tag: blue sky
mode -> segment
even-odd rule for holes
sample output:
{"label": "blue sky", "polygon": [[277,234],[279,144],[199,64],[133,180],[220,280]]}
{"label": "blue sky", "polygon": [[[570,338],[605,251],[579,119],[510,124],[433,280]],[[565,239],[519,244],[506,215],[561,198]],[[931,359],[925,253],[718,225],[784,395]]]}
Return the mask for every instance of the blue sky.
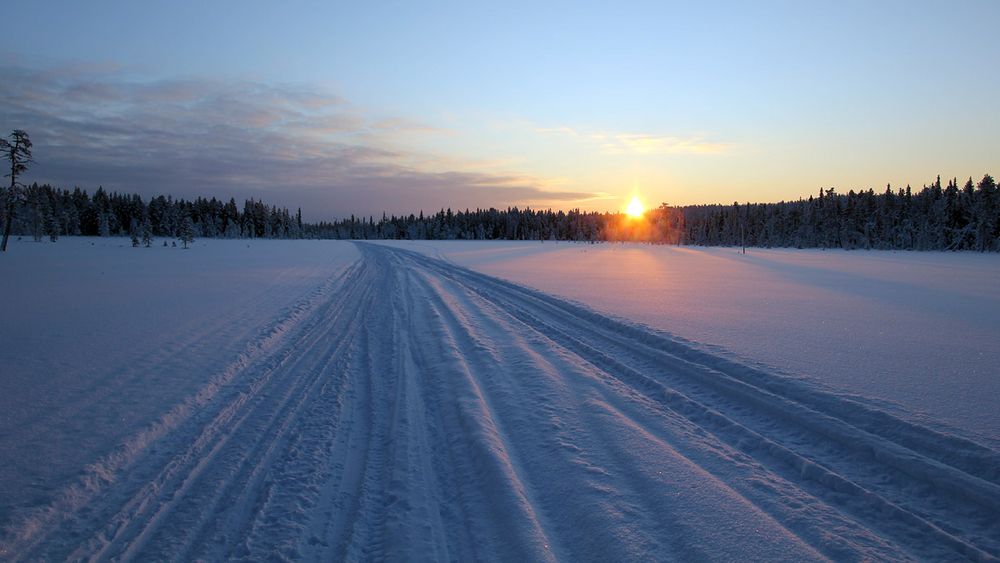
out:
{"label": "blue sky", "polygon": [[966,177],[998,172],[1000,113],[997,108],[1000,2],[826,2],[586,3],[370,2],[339,5],[325,2],[106,2],[22,2],[4,7],[5,18],[17,32],[0,36],[0,127],[28,129],[36,145],[31,179],[90,188],[99,185],[128,192],[257,197],[303,209],[311,217],[509,205],[618,210],[634,192],[653,205],[796,199],[831,185],[839,190],[927,183],[937,175]]}

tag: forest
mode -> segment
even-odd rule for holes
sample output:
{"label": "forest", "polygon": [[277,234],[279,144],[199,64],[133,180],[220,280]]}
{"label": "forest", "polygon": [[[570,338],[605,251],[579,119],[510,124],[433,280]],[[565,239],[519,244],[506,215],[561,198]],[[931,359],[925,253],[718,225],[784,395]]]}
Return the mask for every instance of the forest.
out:
{"label": "forest", "polygon": [[541,210],[515,207],[454,211],[448,208],[429,214],[354,216],[312,223],[302,221],[301,208],[293,214],[287,209],[249,198],[239,207],[235,200],[198,197],[194,201],[162,195],[145,200],[139,195],[96,190],[91,194],[79,188],[68,190],[33,184],[21,190],[13,204],[12,233],[18,236],[55,240],[64,235],[105,236],[130,236],[137,238],[302,238],[325,239],[424,239],[628,241],[686,245],[859,249],[1000,251],[1000,194],[994,179],[986,174],[978,183],[970,179],[961,185],[955,178],[942,185],[940,177],[918,190],[906,189],[839,193],[832,188],[820,189],[817,195],[789,202],[718,205],[670,206],[665,203],[635,219],[621,213]]}

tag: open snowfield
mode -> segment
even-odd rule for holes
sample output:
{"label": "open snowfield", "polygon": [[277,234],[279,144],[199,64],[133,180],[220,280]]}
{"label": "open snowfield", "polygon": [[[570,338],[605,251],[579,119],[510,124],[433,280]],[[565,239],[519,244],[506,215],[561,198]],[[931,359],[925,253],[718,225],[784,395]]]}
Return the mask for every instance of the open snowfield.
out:
{"label": "open snowfield", "polygon": [[918,418],[925,425],[945,424],[1000,447],[1000,256],[974,253],[751,249],[744,255],[737,249],[615,244],[591,244],[539,242],[396,241],[385,243],[443,258],[456,264],[573,300],[602,312],[639,322],[750,363],[761,363],[779,371],[869,399],[885,401],[885,408],[903,407],[898,415]]}
{"label": "open snowfield", "polygon": [[193,249],[133,249],[122,239],[64,239],[55,244],[16,242],[0,261],[0,526],[0,558],[7,560],[113,559],[508,560],[728,560],[991,559],[1000,556],[1000,454],[997,450],[998,271],[996,256],[762,251],[735,257],[733,250],[511,243],[385,245],[303,241],[198,241]]}

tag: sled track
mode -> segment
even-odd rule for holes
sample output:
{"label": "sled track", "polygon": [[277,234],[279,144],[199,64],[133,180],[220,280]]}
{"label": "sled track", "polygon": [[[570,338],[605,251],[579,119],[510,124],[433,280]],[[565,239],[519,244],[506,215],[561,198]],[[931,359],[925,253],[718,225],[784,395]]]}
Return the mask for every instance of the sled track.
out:
{"label": "sled track", "polygon": [[4,532],[0,557],[12,560],[263,560],[435,560],[948,559],[995,560],[1000,554],[1000,454],[984,446],[909,423],[871,406],[711,354],[644,327],[608,317],[551,296],[411,252],[359,242],[362,258],[265,328],[236,362],[208,378],[204,389],[91,469],[53,505],[41,508]]}

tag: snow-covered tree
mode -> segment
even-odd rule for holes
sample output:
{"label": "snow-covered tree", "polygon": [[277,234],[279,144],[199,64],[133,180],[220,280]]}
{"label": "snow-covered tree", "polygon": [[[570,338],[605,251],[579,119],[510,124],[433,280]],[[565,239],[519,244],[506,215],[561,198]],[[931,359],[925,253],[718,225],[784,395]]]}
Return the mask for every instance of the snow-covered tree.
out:
{"label": "snow-covered tree", "polygon": [[108,213],[103,212],[99,214],[98,235],[101,237],[106,237],[110,236],[110,223]]}
{"label": "snow-covered tree", "polygon": [[143,219],[143,220],[139,227],[139,231],[142,244],[147,248],[151,247],[152,243],[152,231],[150,221],[147,214]]}
{"label": "snow-covered tree", "polygon": [[58,218],[55,213],[52,213],[49,218],[48,225],[48,232],[49,238],[51,242],[56,242],[59,236],[61,228],[61,224]]}
{"label": "snow-covered tree", "polygon": [[15,209],[21,198],[21,191],[22,185],[17,180],[18,176],[26,170],[29,163],[33,162],[31,153],[32,143],[28,135],[24,130],[16,129],[10,134],[9,139],[0,139],[0,153],[10,161],[10,172],[6,176],[10,178],[10,184],[3,194],[5,202],[4,209],[4,227],[2,241],[0,245],[0,251],[6,252],[8,241],[15,215]]}
{"label": "snow-covered tree", "polygon": [[185,250],[188,246],[194,239],[195,231],[194,224],[190,216],[184,216],[181,222],[179,230],[178,237],[181,241]]}

